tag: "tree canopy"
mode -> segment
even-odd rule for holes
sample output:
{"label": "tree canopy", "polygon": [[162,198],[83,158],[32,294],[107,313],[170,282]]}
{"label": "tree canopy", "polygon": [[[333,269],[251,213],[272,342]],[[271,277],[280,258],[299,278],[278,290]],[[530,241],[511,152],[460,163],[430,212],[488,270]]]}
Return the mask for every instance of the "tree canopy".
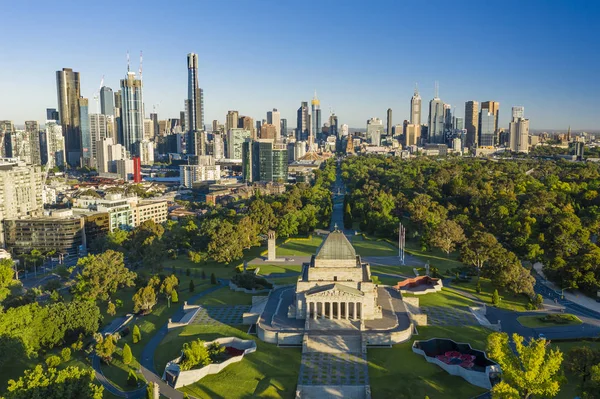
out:
{"label": "tree canopy", "polygon": [[74,288],[74,293],[79,297],[92,300],[107,300],[120,288],[134,285],[136,274],[125,267],[123,253],[111,250],[108,250],[98,255],[89,255],[79,260],[78,265],[82,270],[77,276],[77,283]]}

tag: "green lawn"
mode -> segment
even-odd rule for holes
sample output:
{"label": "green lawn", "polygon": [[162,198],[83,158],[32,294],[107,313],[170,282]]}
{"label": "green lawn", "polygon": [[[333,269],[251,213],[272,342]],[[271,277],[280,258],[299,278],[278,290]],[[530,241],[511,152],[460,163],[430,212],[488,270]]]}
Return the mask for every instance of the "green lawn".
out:
{"label": "green lawn", "polygon": [[400,274],[405,276],[414,277],[413,267],[408,266],[404,266],[376,265],[371,265],[371,272],[374,273]]}
{"label": "green lawn", "polygon": [[397,284],[400,280],[397,278],[390,277],[384,276],[377,276],[373,275],[372,278],[373,283],[383,285],[388,285],[393,286]]}
{"label": "green lawn", "polygon": [[435,337],[444,338],[451,338],[460,342],[468,342],[476,349],[484,349],[489,330],[479,327],[418,327],[419,335],[414,336],[409,342],[395,345],[391,348],[369,348],[367,356],[369,364],[369,377],[373,398],[387,398],[422,399],[426,396],[433,398],[470,398],[483,393],[486,390],[472,385],[460,377],[452,376],[437,366],[427,362],[423,357],[412,352],[412,343],[416,340],[424,340]]}
{"label": "green lawn", "polygon": [[[493,293],[496,288],[489,279],[483,278],[480,279],[481,289],[481,293],[477,293],[476,289],[477,283],[477,278],[475,277],[467,282],[462,282],[455,280],[452,284],[452,288],[454,288],[468,292],[476,297],[487,305],[492,306],[492,299]],[[529,298],[525,295],[511,293],[501,288],[497,288],[501,299],[501,301],[498,307],[504,309],[516,311],[528,311],[527,306],[529,302]]]}
{"label": "green lawn", "polygon": [[317,249],[321,245],[323,238],[315,235],[310,239],[290,239],[288,242],[277,247],[277,251],[276,252],[278,257],[303,256],[310,256],[316,253]]}
{"label": "green lawn", "polygon": [[[562,383],[558,394],[555,398],[560,399],[571,399],[577,397],[582,393],[579,390],[580,381],[578,377],[563,369],[566,378],[566,382]],[[600,350],[600,342],[584,341],[577,341],[573,342],[561,342],[559,343],[551,342],[552,349],[559,348],[563,353],[563,358],[573,347],[584,346],[589,347],[596,350]]]}
{"label": "green lawn", "polygon": [[565,326],[582,324],[582,322],[577,316],[570,314],[553,314],[547,316],[543,314],[542,315],[522,316],[518,317],[517,319],[520,324],[526,327],[532,328]]}
{"label": "green lawn", "polygon": [[296,284],[298,280],[299,274],[298,276],[278,277],[280,278],[274,277],[276,278],[270,277],[269,276],[268,281],[275,285],[279,285]]}
{"label": "green lawn", "polygon": [[385,241],[376,239],[372,239],[368,237],[360,235],[352,236],[352,243],[358,255],[363,256],[398,256],[398,249],[389,243]]}
{"label": "green lawn", "polygon": [[281,274],[286,273],[295,273],[300,274],[302,267],[301,265],[252,265],[247,268],[247,270],[254,270],[259,267],[259,275],[267,277],[273,275]]}
{"label": "green lawn", "polygon": [[[418,296],[419,300],[419,305],[422,307],[432,306],[453,307],[462,307],[475,306],[476,304],[470,299],[464,296],[458,294],[447,289],[443,288],[442,291]],[[412,297],[415,295],[407,294],[403,294],[404,297]]]}
{"label": "green lawn", "polygon": [[[124,344],[119,343],[117,350],[113,356],[113,359],[110,365],[105,364],[101,364],[102,373],[115,385],[118,386],[121,390],[126,391],[134,390],[145,384],[145,380],[142,374],[137,370],[140,370],[140,366],[137,360],[134,358],[132,362],[128,365],[124,364],[122,361],[122,347]],[[130,369],[137,373],[138,379],[138,386],[134,387],[128,385],[127,382],[128,374]]]}
{"label": "green lawn", "polygon": [[252,294],[247,294],[242,292],[238,292],[234,291],[227,287],[224,287],[202,297],[194,303],[201,305],[217,306],[226,305],[252,305]]}
{"label": "green lawn", "polygon": [[415,240],[407,240],[405,249],[406,253],[415,256],[424,262],[428,262],[430,266],[438,268],[442,274],[446,274],[449,269],[465,266],[464,264],[458,260],[458,253],[452,253],[448,255],[442,251],[436,248],[424,251],[422,251],[419,243]]}
{"label": "green lawn", "polygon": [[257,351],[245,357],[241,362],[230,365],[219,374],[207,376],[195,384],[182,388],[182,391],[198,398],[243,398],[258,397],[281,398],[294,398],[301,358],[301,348],[280,348],[275,345],[265,343],[234,327],[223,325],[200,325],[196,324],[172,331],[166,336],[156,353],[155,362],[157,371],[161,372],[168,361],[178,356],[184,343],[198,338],[208,341],[221,337],[235,336],[244,339],[254,339],[257,343]]}

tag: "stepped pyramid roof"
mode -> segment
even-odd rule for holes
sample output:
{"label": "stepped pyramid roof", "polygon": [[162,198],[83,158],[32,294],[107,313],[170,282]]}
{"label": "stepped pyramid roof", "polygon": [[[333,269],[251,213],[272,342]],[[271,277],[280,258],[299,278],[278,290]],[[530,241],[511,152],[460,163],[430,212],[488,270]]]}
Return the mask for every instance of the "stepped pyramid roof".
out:
{"label": "stepped pyramid roof", "polygon": [[325,239],[318,250],[316,255],[316,259],[329,260],[352,260],[356,259],[356,251],[346,236],[340,231],[336,229],[336,230],[330,233]]}

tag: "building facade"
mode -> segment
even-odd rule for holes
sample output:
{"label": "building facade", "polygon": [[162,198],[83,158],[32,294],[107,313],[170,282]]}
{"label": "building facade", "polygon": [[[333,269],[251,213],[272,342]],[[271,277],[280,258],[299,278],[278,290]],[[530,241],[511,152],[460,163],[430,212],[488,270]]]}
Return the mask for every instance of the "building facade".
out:
{"label": "building facade", "polygon": [[57,96],[60,121],[65,139],[66,159],[69,164],[75,166],[79,166],[82,149],[81,136],[80,103],[79,105],[80,96],[80,74],[69,68],[65,68],[56,72],[57,82]]}
{"label": "building facade", "polygon": [[144,136],[143,84],[141,79],[137,79],[134,72],[128,72],[126,79],[122,79],[120,82],[122,102],[122,108],[121,117],[123,133],[123,146],[135,156],[134,147],[135,143],[143,140]]}
{"label": "building facade", "polygon": [[242,145],[246,139],[251,138],[251,131],[240,128],[234,128],[228,130],[228,154],[227,158],[237,160],[242,160]]}
{"label": "building facade", "polygon": [[466,141],[465,146],[470,148],[474,148],[478,146],[478,123],[479,105],[477,101],[467,101],[465,105],[465,116],[464,118],[465,128],[467,132],[466,137]]}
{"label": "building facade", "polygon": [[445,115],[444,104],[442,100],[437,95],[429,102],[428,134],[428,143],[445,143],[444,129]]}
{"label": "building facade", "polygon": [[101,109],[100,111],[102,115],[114,116],[114,95],[113,90],[109,87],[103,86],[100,90],[100,103]]}

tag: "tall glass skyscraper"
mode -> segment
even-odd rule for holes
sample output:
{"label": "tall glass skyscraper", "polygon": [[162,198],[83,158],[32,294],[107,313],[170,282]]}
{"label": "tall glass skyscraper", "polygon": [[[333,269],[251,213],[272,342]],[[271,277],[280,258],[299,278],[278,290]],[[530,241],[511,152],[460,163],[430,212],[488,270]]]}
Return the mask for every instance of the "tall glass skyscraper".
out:
{"label": "tall glass skyscraper", "polygon": [[105,115],[109,115],[114,116],[114,97],[113,90],[109,87],[103,86],[100,90],[100,98],[101,114]]}
{"label": "tall glass skyscraper", "polygon": [[312,123],[313,121],[312,132],[313,140],[320,133],[321,121],[321,117],[320,102],[317,96],[316,89],[315,94],[311,102],[312,108]]}
{"label": "tall glass skyscraper", "polygon": [[122,122],[123,140],[126,150],[130,151],[131,155],[137,155],[135,143],[142,141],[144,136],[143,132],[144,126],[143,96],[142,87],[142,80],[137,79],[134,72],[128,72],[126,79],[120,80],[122,108],[122,113],[121,118]]}
{"label": "tall glass skyscraper", "polygon": [[[198,55],[194,53],[190,53],[187,55],[188,77],[188,97],[185,103],[186,107],[185,113],[186,117],[185,126],[188,133],[188,141],[191,142],[195,136],[191,132],[204,130],[203,99],[203,94],[202,89],[199,88],[198,77]],[[194,154],[194,152],[189,152],[188,148],[188,153]],[[195,148],[193,145],[191,148]]]}
{"label": "tall glass skyscraper", "polygon": [[78,73],[69,68],[65,68],[56,72],[57,82],[57,93],[59,114],[65,140],[65,144],[67,156],[67,162],[71,165],[78,166],[80,162],[81,152],[80,107],[79,103],[80,95],[80,77]]}
{"label": "tall glass skyscraper", "polygon": [[92,156],[92,142],[90,129],[89,112],[89,108],[88,99],[83,97],[79,99],[80,108],[81,132],[81,146],[82,150],[81,155],[81,165],[90,167],[93,166],[91,162]]}
{"label": "tall glass skyscraper", "polygon": [[479,146],[484,147],[493,147],[495,144],[495,117],[494,113],[487,108],[482,108],[480,113],[479,134]]}

